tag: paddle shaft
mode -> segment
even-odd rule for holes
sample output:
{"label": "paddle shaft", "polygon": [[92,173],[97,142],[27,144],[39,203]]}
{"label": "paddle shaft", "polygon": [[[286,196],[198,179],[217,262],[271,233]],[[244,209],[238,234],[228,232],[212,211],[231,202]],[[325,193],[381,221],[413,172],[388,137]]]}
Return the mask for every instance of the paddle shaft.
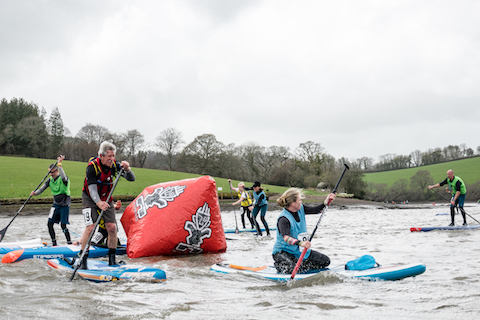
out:
{"label": "paddle shaft", "polygon": [[[297,262],[291,275],[291,279],[293,280],[300,266],[303,261],[305,255],[308,250],[309,249],[304,248]],[[327,203],[323,209],[319,219],[309,239],[309,242],[311,242],[317,229],[321,222],[322,218],[328,207],[331,202],[330,198]],[[344,169],[335,187],[332,192],[332,193],[336,193],[336,191],[347,169],[348,170],[349,169],[348,165],[344,164]]]}
{"label": "paddle shaft", "polygon": [[[23,209],[32,196],[31,194],[26,200],[21,207],[14,216],[6,227],[0,231],[0,242],[2,241],[6,232],[8,228],[14,220],[19,214]],[[58,162],[59,161],[57,161],[48,172],[38,185],[34,190],[34,191],[38,189],[44,182],[45,180],[51,172],[56,166]]]}
{"label": "paddle shaft", "polygon": [[[90,246],[91,241],[95,233],[96,229],[99,224],[105,210],[102,210],[98,217],[92,230],[87,241],[84,249],[79,259],[74,268],[74,270],[69,280],[70,281],[72,281],[86,253],[88,258],[88,249]],[[121,176],[124,171],[123,167],[122,167],[117,176],[107,198],[107,203],[112,196],[118,182]]]}

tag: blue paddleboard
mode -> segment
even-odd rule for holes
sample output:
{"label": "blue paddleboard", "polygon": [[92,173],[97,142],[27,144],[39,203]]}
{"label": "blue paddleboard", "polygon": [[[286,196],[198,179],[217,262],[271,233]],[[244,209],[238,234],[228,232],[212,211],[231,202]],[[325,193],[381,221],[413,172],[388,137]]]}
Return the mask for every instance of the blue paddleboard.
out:
{"label": "blue paddleboard", "polygon": [[[108,262],[96,260],[88,259],[87,264],[88,269],[77,269],[76,273],[86,280],[97,282],[106,282],[122,280],[137,280],[153,282],[161,282],[166,281],[166,275],[164,271],[160,269],[135,265],[121,265],[109,266]],[[47,264],[54,269],[69,270],[73,272],[74,267],[68,259],[52,259],[47,261]]]}
{"label": "blue paddleboard", "polygon": [[[246,228],[239,228],[238,231],[242,233],[245,232],[257,232],[257,230],[256,229]],[[224,232],[227,233],[236,233],[236,229],[234,228],[224,228]],[[270,231],[276,231],[276,228],[270,228]],[[263,228],[261,228],[261,231],[263,232],[267,231]]]}
{"label": "blue paddleboard", "polygon": [[[2,259],[2,263],[11,263],[33,258],[42,259],[46,259],[74,257],[79,253],[81,246],[77,245],[63,245],[59,246],[44,246],[32,248],[26,248],[18,249],[5,253]],[[89,253],[90,258],[102,257],[108,255],[109,248],[94,246],[90,246]],[[126,254],[126,246],[117,247],[116,255]]]}
{"label": "blue paddleboard", "polygon": [[[294,279],[296,280],[305,279],[321,273],[332,272],[339,275],[351,278],[356,278],[368,280],[398,280],[418,275],[424,273],[426,269],[424,264],[420,263],[416,264],[381,266],[375,267],[365,270],[345,270],[345,265],[317,270],[313,270],[307,273],[297,273]],[[276,281],[289,281],[291,278],[291,274],[279,274],[274,266],[248,267],[241,266],[224,263],[219,263],[212,266],[210,270],[221,273],[239,273]]]}
{"label": "blue paddleboard", "polygon": [[480,229],[480,224],[476,224],[472,225],[469,225],[465,226],[461,225],[457,226],[444,226],[424,227],[416,227],[410,228],[411,233],[412,232],[425,232],[437,230],[463,230]]}

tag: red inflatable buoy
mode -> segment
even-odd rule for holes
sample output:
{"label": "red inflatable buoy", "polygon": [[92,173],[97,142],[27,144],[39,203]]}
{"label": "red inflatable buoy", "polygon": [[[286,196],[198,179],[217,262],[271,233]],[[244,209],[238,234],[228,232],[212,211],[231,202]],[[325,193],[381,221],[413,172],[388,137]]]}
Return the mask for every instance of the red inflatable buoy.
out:
{"label": "red inflatable buoy", "polygon": [[125,210],[120,220],[127,235],[127,255],[131,258],[164,255],[176,255],[225,252],[227,247],[220,211],[215,180],[209,176],[204,177],[162,183],[145,188]]}

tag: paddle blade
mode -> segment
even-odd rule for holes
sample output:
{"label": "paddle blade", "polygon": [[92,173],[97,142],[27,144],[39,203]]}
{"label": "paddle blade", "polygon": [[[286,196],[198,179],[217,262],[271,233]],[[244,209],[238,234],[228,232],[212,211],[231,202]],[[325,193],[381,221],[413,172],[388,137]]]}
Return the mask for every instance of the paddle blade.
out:
{"label": "paddle blade", "polygon": [[1,230],[0,233],[0,242],[2,241],[5,235],[7,228],[5,228]]}
{"label": "paddle blade", "polygon": [[19,250],[11,251],[4,255],[1,261],[3,262],[1,263],[12,263],[18,261],[18,260],[22,255],[25,249],[21,249]]}

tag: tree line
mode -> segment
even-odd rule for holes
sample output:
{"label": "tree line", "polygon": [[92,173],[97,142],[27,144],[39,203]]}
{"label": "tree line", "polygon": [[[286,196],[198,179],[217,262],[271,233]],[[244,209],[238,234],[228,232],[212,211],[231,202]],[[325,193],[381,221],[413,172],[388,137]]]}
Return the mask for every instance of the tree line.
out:
{"label": "tree line", "polygon": [[[255,143],[239,145],[222,143],[212,134],[199,135],[189,143],[184,142],[181,132],[173,128],[165,128],[155,139],[154,146],[147,146],[143,135],[136,129],[120,133],[115,133],[102,126],[89,123],[82,127],[74,137],[70,135],[68,129],[64,127],[60,112],[55,107],[47,120],[45,109],[40,109],[36,104],[15,98],[9,101],[3,98],[0,102],[0,154],[44,158],[54,158],[60,154],[64,154],[68,160],[85,162],[97,154],[99,144],[107,139],[117,146],[117,159],[127,159],[132,166],[146,168],[185,172],[248,181],[258,180],[265,184],[311,188],[332,189],[346,163],[350,166],[349,174],[345,176],[341,186],[346,193],[355,194],[355,197],[376,200],[390,195],[386,194],[386,186],[369,186],[363,180],[364,172],[371,170],[391,170],[440,162],[450,158],[472,155],[473,151],[465,146],[450,146],[425,152],[416,151],[408,156],[387,155],[380,157],[380,162],[375,164],[372,158],[365,157],[353,160],[343,158],[337,159],[325,152],[320,143],[311,141],[301,143],[293,150],[284,146],[263,147]],[[402,181],[391,188],[390,192],[408,189],[408,182]]]}

